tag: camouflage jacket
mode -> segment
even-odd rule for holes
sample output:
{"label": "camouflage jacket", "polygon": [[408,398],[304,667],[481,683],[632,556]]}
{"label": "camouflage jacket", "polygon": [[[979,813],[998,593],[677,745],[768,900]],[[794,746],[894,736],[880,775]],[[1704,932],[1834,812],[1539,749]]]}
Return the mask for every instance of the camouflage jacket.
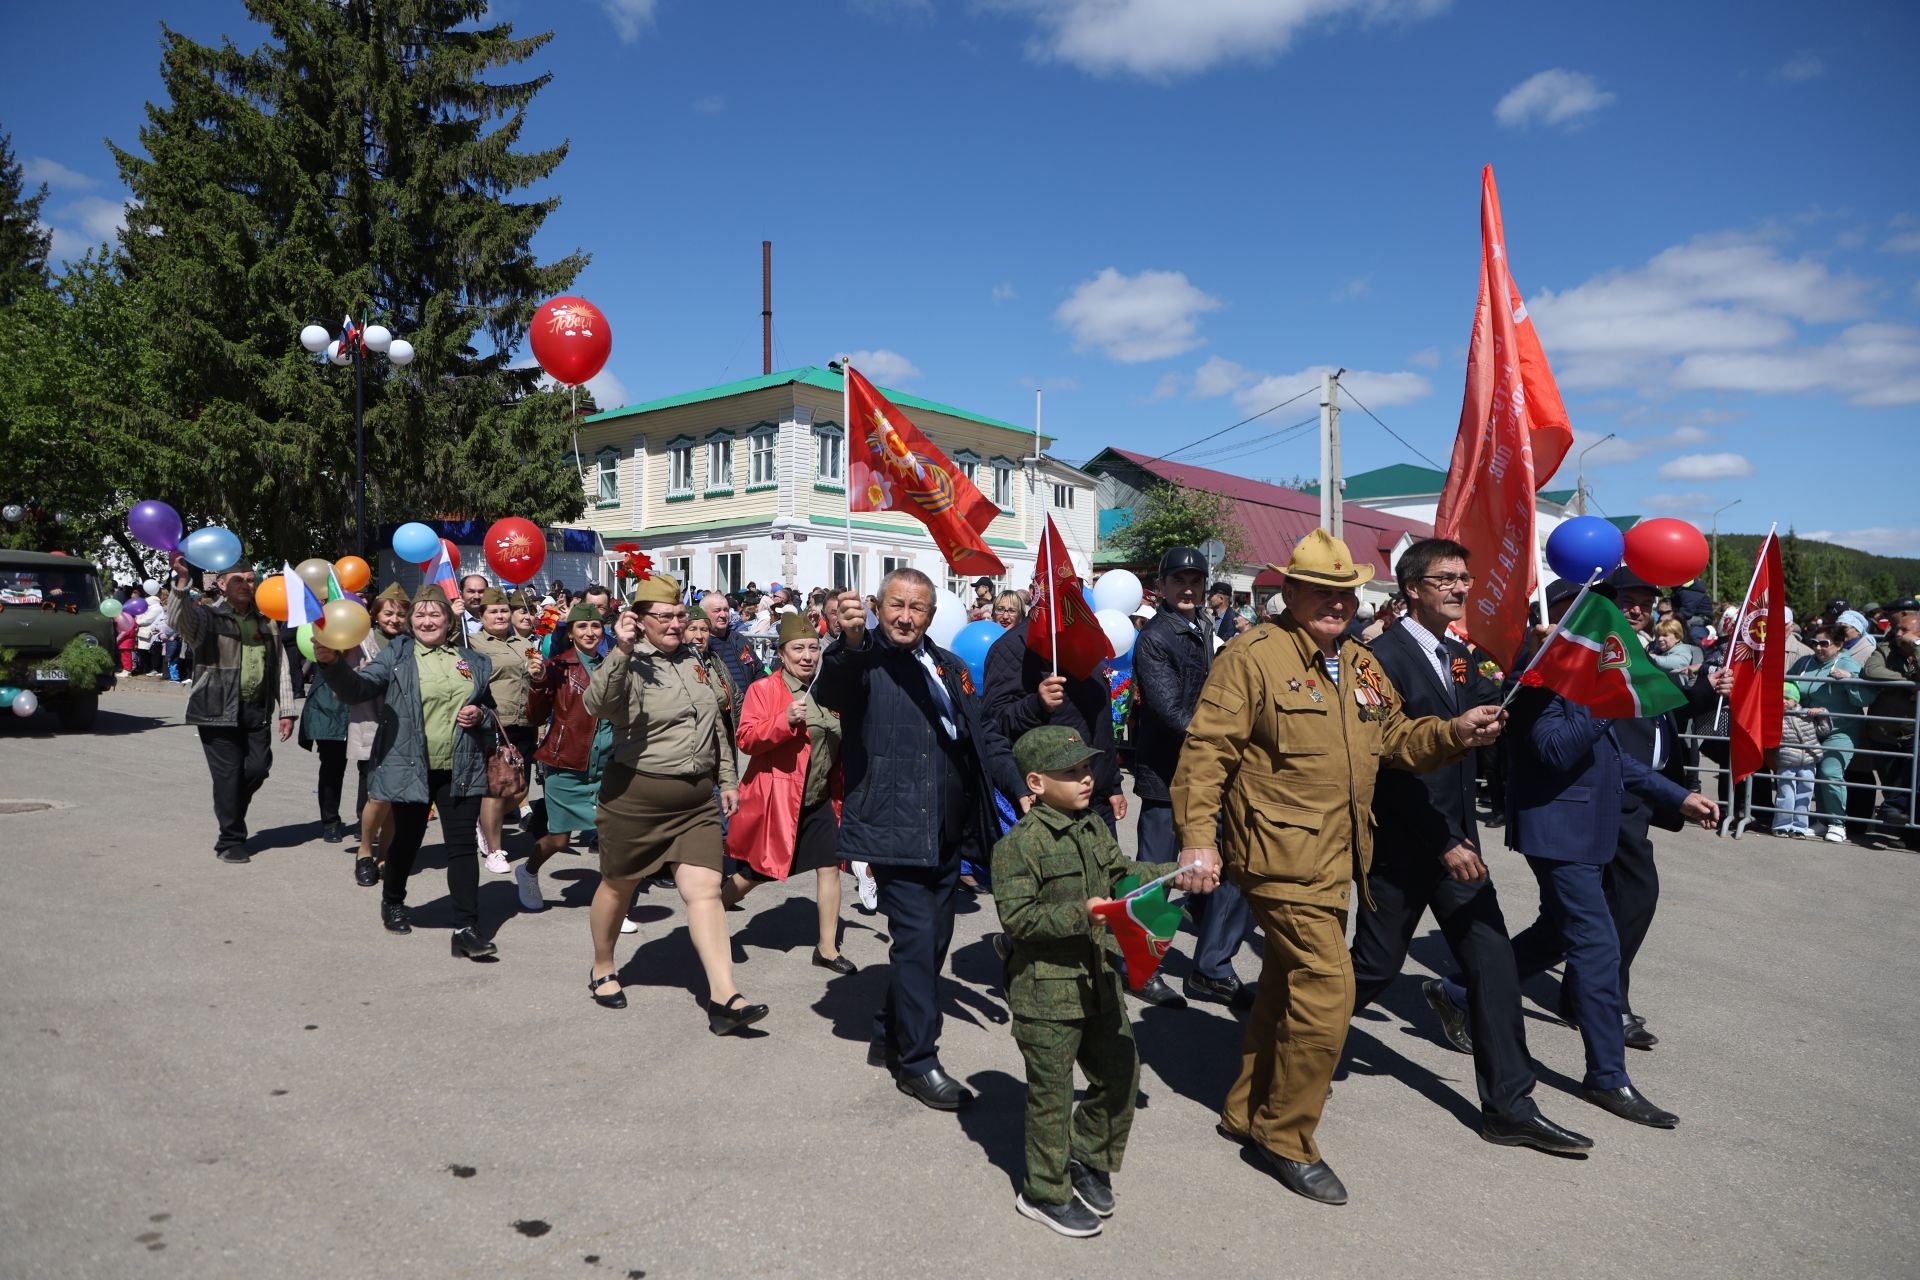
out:
{"label": "camouflage jacket", "polygon": [[1038,803],[996,843],[991,859],[995,906],[1011,943],[1006,979],[1007,1004],[1013,1016],[1041,1020],[1075,1020],[1122,1007],[1122,962],[1112,939],[1090,919],[1086,905],[1089,898],[1110,896],[1115,882],[1127,874],[1156,875],[1161,869],[1126,858],[1102,820],[1090,810],[1071,815]]}

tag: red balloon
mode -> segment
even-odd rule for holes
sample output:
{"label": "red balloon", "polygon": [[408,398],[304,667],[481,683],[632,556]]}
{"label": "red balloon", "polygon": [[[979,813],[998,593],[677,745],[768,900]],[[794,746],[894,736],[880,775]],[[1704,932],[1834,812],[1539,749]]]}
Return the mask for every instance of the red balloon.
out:
{"label": "red balloon", "polygon": [[[440,541],[452,568],[457,574],[460,569],[462,562],[458,546],[442,536]],[[419,567],[424,571],[428,570],[436,562],[433,560],[420,562]]]}
{"label": "red balloon", "polygon": [[543,563],[547,547],[544,533],[531,521],[517,517],[508,517],[495,522],[486,532],[483,547],[487,562],[503,583],[519,585],[532,581]]}
{"label": "red balloon", "polygon": [[1625,534],[1625,559],[1628,567],[1646,581],[1660,587],[1674,587],[1690,582],[1706,569],[1710,556],[1708,542],[1696,527],[1676,518],[1657,518],[1638,523]]}
{"label": "red balloon", "polygon": [[534,316],[530,331],[533,354],[542,368],[562,385],[576,386],[584,383],[601,371],[610,356],[611,340],[610,325],[602,312],[584,299],[576,296],[560,296],[543,303]]}

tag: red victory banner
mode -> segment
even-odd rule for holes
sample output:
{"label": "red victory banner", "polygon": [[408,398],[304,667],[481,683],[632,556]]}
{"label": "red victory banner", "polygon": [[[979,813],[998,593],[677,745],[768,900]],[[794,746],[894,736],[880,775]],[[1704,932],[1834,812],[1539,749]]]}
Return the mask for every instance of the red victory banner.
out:
{"label": "red victory banner", "polygon": [[1729,700],[1732,774],[1736,783],[1762,768],[1766,750],[1780,746],[1784,713],[1785,621],[1779,610],[1785,600],[1783,564],[1776,532],[1771,531],[1761,548],[1752,582],[1736,622],[1728,662],[1734,678]]}
{"label": "red victory banner", "polygon": [[1481,274],[1458,433],[1435,521],[1435,535],[1460,542],[1470,550],[1476,582],[1468,601],[1467,628],[1474,642],[1511,669],[1519,655],[1536,574],[1535,492],[1546,484],[1572,444],[1572,430],[1549,366],[1508,265],[1502,219],[1491,165],[1483,171]]}
{"label": "red victory banner", "polygon": [[850,366],[845,369],[850,427],[850,471],[849,510],[862,512],[895,511],[908,513],[923,524],[956,574],[1003,575],[1005,564],[987,547],[982,534],[999,510],[904,414]]}
{"label": "red victory banner", "polygon": [[1111,644],[1082,593],[1081,580],[1072,565],[1065,544],[1049,514],[1036,567],[1040,574],[1032,583],[1033,604],[1028,615],[1027,646],[1051,665],[1056,674],[1063,670],[1075,679],[1088,679],[1113,655]]}

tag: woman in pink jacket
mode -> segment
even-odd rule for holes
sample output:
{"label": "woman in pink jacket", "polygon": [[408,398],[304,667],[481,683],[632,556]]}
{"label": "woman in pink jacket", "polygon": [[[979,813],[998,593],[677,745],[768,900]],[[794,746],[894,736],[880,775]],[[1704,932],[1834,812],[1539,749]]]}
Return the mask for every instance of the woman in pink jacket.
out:
{"label": "woman in pink jacket", "polygon": [[811,623],[795,612],[782,615],[779,634],[780,671],[749,686],[740,713],[737,741],[750,760],[740,786],[740,804],[727,833],[727,854],[747,865],[723,885],[723,901],[731,906],[760,884],[808,870],[816,872],[819,935],[811,963],[839,974],[854,974],[858,967],[838,951],[840,876],[837,842],[841,789],[839,717],[814,702],[808,692],[820,660],[821,642]]}

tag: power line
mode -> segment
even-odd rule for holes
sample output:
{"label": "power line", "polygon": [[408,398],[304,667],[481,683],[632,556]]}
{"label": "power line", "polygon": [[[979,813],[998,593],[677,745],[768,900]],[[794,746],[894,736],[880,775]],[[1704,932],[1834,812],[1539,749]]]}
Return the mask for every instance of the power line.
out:
{"label": "power line", "polygon": [[1352,393],[1343,383],[1340,390],[1370,418],[1391,436],[1432,467],[1443,472],[1447,470],[1415,447],[1386,424]]}
{"label": "power line", "polygon": [[1196,455],[1189,462],[1235,453],[1249,453],[1263,451],[1283,443],[1305,428],[1315,426],[1319,420],[1317,415],[1271,433],[1264,444],[1251,442],[1239,443],[1221,447]]}
{"label": "power line", "polygon": [[1318,386],[1311,386],[1301,392],[1266,409],[1172,451],[1146,459],[1146,461],[1164,461],[1248,424],[1318,391]]}

